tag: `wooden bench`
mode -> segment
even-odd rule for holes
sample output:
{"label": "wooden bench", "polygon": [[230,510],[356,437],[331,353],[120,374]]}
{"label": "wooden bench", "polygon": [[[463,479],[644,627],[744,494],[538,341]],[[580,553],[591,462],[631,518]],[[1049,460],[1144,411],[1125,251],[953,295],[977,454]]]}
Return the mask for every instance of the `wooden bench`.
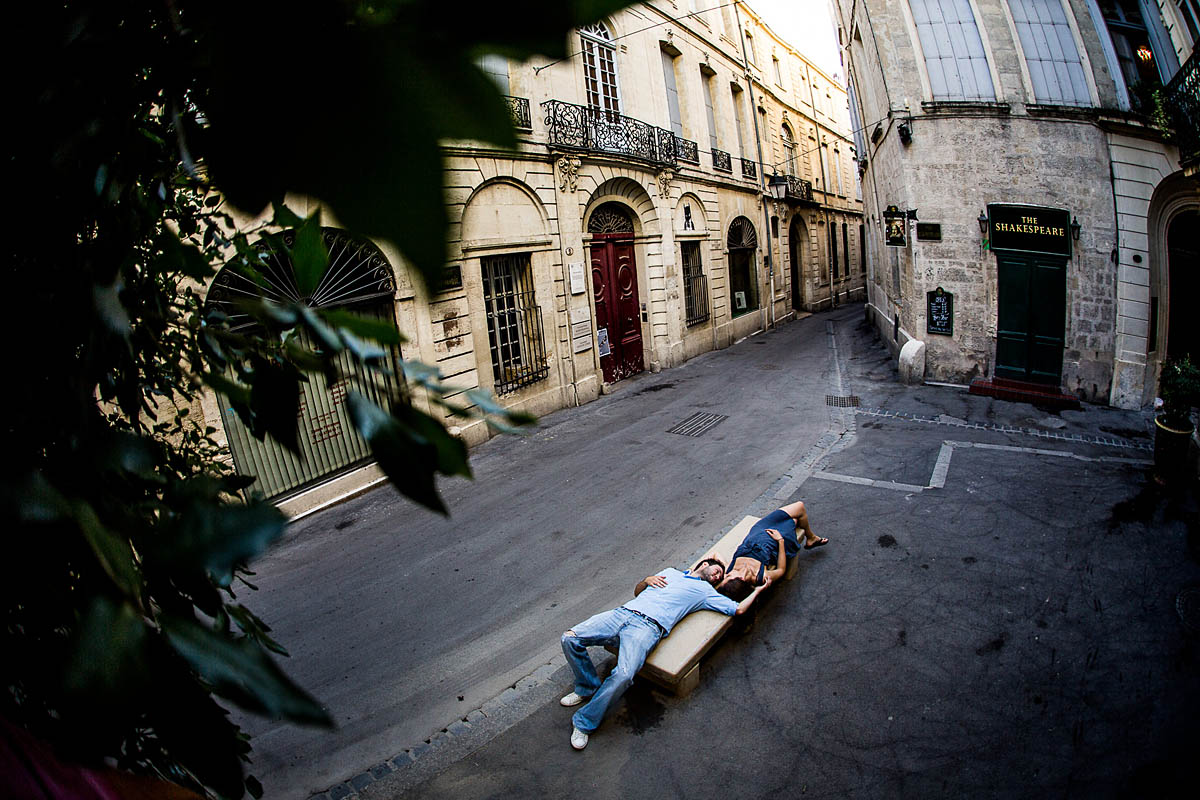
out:
{"label": "wooden bench", "polygon": [[[699,684],[700,660],[733,624],[733,617],[707,610],[699,610],[688,615],[652,650],[638,675],[647,679],[679,696],[685,696]],[[728,532],[710,549],[728,565],[734,552],[760,517],[746,516]],[[790,579],[796,574],[798,559],[792,558],[788,562],[784,579]],[[609,652],[616,652],[616,647],[608,647]]]}

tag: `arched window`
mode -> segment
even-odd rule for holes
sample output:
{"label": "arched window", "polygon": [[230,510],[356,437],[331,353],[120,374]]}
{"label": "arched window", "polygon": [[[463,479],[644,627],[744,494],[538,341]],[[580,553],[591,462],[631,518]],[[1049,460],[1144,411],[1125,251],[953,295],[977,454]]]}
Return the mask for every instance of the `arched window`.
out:
{"label": "arched window", "polygon": [[616,52],[611,33],[603,23],[597,22],[579,29],[585,77],[585,85],[588,106],[595,110],[614,115],[619,114],[620,106],[616,66]]}
{"label": "arched window", "polygon": [[[258,478],[245,492],[250,496],[276,498],[314,484],[372,459],[370,447],[357,431],[346,402],[351,390],[361,393],[381,408],[387,408],[395,388],[393,377],[362,371],[346,351],[335,357],[339,377],[333,383],[315,378],[301,383],[297,417],[297,454],[272,438],[258,439],[223,395],[218,395],[223,426],[237,473]],[[254,262],[239,256],[220,270],[207,291],[205,313],[217,309],[226,315],[231,328],[242,331],[257,324],[253,317],[243,312],[239,301],[259,298],[303,303],[312,308],[351,307],[354,312],[394,325],[395,276],[389,262],[376,244],[327,227],[321,235],[329,254],[329,264],[316,289],[306,296],[300,290],[290,252],[296,232],[291,231],[259,241]],[[311,348],[321,347],[306,332],[296,332],[297,341]],[[401,355],[396,349],[388,355],[389,363]],[[398,372],[395,363],[390,364],[391,376]]]}
{"label": "arched window", "polygon": [[633,222],[625,206],[616,202],[606,202],[598,207],[588,220],[588,232],[592,234],[634,233]]}
{"label": "arched window", "polygon": [[758,308],[756,271],[755,266],[756,260],[757,236],[753,225],[749,219],[739,215],[730,225],[727,238],[730,300],[731,304],[731,317],[735,317]]}
{"label": "arched window", "polygon": [[784,173],[798,177],[798,169],[796,161],[796,143],[792,132],[787,124],[782,124],[780,134],[783,149],[784,161]]}

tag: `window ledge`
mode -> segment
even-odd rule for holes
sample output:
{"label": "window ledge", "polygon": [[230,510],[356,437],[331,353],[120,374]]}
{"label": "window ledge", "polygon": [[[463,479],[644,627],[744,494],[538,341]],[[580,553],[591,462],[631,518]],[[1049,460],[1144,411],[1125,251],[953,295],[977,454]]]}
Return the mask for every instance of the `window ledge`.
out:
{"label": "window ledge", "polygon": [[1025,105],[1026,112],[1029,116],[1044,117],[1061,117],[1079,119],[1096,119],[1098,115],[1095,107],[1087,106],[1029,103]]}
{"label": "window ledge", "polygon": [[1008,115],[1012,113],[1010,103],[981,101],[957,101],[940,100],[936,101],[922,101],[921,106],[923,111],[929,116],[985,116]]}
{"label": "window ledge", "polygon": [[517,237],[497,239],[475,240],[461,241],[460,248],[464,256],[484,251],[508,249],[517,250],[543,249],[552,245],[553,239],[549,236],[534,236],[530,237]]}

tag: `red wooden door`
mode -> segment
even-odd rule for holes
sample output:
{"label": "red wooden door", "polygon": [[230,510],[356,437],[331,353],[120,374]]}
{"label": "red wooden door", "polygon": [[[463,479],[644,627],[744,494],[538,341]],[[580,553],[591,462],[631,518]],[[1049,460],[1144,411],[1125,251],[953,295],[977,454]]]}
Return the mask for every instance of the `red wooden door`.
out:
{"label": "red wooden door", "polygon": [[[608,240],[598,234],[594,236],[591,247],[593,286],[596,310],[596,320],[601,356],[600,361],[605,382],[611,383],[642,371],[644,367],[639,297],[633,246],[631,242]],[[604,346],[606,339],[609,352],[605,355]]]}

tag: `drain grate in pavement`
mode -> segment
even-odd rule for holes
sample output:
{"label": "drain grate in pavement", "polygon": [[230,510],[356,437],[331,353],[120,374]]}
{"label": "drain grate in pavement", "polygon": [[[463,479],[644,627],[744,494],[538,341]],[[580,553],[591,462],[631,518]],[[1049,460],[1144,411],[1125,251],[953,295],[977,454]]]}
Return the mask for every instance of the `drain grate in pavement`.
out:
{"label": "drain grate in pavement", "polygon": [[666,432],[695,437],[699,437],[727,418],[727,415],[712,414],[697,412],[679,423]]}
{"label": "drain grate in pavement", "polygon": [[858,396],[837,396],[825,395],[825,405],[835,407],[857,407],[860,405]]}

